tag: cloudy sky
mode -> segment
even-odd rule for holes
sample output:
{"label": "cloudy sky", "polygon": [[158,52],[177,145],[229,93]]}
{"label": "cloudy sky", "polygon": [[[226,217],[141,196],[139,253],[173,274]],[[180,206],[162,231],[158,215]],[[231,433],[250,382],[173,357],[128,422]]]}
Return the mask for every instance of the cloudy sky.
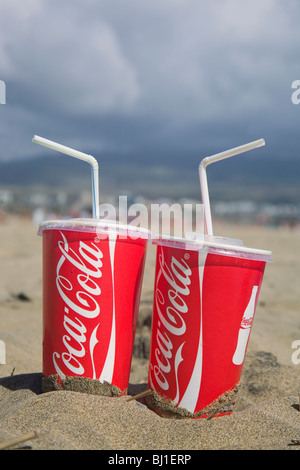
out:
{"label": "cloudy sky", "polygon": [[169,164],[172,158],[186,162],[189,157],[193,160],[263,137],[266,141],[265,156],[275,158],[300,157],[300,106],[292,103],[292,82],[300,78],[300,33],[299,22],[300,4],[298,0],[89,0],[0,0],[0,79],[6,83],[6,105],[0,105],[0,161],[32,157],[41,153],[41,148],[30,141],[35,134],[95,155],[98,159],[115,157],[135,161],[151,161]]}

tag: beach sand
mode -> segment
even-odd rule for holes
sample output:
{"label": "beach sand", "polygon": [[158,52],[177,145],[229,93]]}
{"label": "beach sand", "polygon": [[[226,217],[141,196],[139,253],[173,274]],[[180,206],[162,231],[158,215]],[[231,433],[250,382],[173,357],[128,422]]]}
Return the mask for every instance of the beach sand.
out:
{"label": "beach sand", "polygon": [[[34,450],[212,450],[231,449],[300,450],[299,376],[300,364],[292,363],[293,342],[300,339],[300,304],[298,282],[300,275],[299,246],[300,232],[289,228],[278,228],[248,227],[215,223],[215,234],[242,239],[246,246],[272,250],[274,262],[267,265],[253,326],[234,411],[231,415],[198,420],[162,418],[145,406],[143,399],[126,401],[128,397],[104,397],[72,391],[56,391],[41,393],[42,365],[42,277],[41,238],[37,236],[37,229],[28,218],[7,218],[0,223],[0,339],[6,343],[6,364],[0,364],[0,443],[32,431],[37,431],[37,437],[11,448],[30,448]],[[148,361],[155,261],[155,247],[150,244],[148,249],[128,394],[132,396],[147,388]]]}

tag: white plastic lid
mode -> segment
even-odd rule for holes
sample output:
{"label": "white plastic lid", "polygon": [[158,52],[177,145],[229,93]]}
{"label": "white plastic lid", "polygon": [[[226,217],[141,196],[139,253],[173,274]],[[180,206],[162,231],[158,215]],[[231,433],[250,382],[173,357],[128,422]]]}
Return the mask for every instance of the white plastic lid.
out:
{"label": "white plastic lid", "polygon": [[151,232],[150,230],[132,225],[128,225],[117,222],[119,221],[114,221],[102,219],[84,218],[78,218],[76,219],[48,220],[41,223],[38,230],[38,235],[42,235],[44,230],[59,230],[59,229],[72,231],[91,232],[95,232],[100,235],[111,234],[128,236],[134,239],[141,238],[151,240]]}
{"label": "white plastic lid", "polygon": [[206,251],[215,254],[261,261],[272,262],[272,252],[264,250],[256,249],[243,246],[240,240],[198,234],[193,238],[184,238],[160,235],[154,235],[151,242],[156,245],[168,246],[181,249],[193,251]]}

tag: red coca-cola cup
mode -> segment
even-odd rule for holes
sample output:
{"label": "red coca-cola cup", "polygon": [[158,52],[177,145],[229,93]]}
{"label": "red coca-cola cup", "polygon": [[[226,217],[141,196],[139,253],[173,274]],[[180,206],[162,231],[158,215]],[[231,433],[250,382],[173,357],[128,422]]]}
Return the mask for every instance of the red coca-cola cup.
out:
{"label": "red coca-cola cup", "polygon": [[39,232],[43,239],[43,389],[47,390],[63,388],[107,395],[121,395],[127,392],[132,354],[147,245],[150,234],[148,230],[116,223],[101,222],[94,219],[72,219],[70,220],[46,221],[40,225]]}
{"label": "red coca-cola cup", "polygon": [[231,412],[240,379],[250,332],[261,286],[266,263],[271,260],[271,252],[244,247],[236,240],[205,236],[202,241],[161,237],[154,237],[153,243],[157,244],[152,330],[148,380],[149,386],[154,392],[146,398],[148,406],[162,414],[196,418],[223,415]]}

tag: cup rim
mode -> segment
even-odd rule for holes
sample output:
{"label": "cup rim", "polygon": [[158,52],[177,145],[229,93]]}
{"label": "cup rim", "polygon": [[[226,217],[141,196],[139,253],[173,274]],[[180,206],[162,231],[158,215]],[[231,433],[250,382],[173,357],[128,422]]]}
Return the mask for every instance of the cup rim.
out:
{"label": "cup rim", "polygon": [[38,235],[42,235],[44,230],[62,229],[67,230],[75,230],[87,232],[90,231],[97,231],[102,233],[106,233],[118,235],[120,233],[144,238],[151,239],[151,231],[145,228],[126,224],[116,221],[102,219],[86,218],[71,218],[69,219],[51,219],[40,223],[38,229]]}
{"label": "cup rim", "polygon": [[272,260],[272,253],[271,251],[247,247],[242,245],[237,245],[229,243],[224,243],[216,241],[220,237],[213,237],[204,235],[202,239],[196,238],[195,239],[178,237],[155,234],[152,238],[152,243],[156,245],[166,246],[188,250],[193,251],[201,251],[205,250],[217,254],[231,256],[244,257],[271,262]]}

